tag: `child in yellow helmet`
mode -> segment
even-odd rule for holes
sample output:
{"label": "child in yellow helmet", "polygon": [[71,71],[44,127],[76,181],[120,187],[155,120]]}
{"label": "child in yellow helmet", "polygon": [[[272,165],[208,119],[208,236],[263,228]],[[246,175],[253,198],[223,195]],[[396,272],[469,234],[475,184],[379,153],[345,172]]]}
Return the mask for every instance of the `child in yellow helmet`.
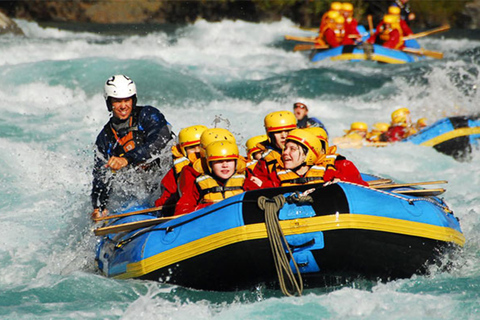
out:
{"label": "child in yellow helmet", "polygon": [[395,142],[400,141],[404,139],[413,133],[410,115],[410,109],[402,107],[392,112],[391,117],[392,120],[389,129],[380,136],[380,141],[391,142]]}
{"label": "child in yellow helmet", "polygon": [[380,44],[386,48],[395,49],[401,50],[404,46],[404,42],[403,38],[404,34],[400,25],[400,17],[395,15],[387,14],[383,17],[382,22],[377,25],[375,33],[366,41],[369,43],[376,44]]}
{"label": "child in yellow helmet", "polygon": [[[264,144],[257,145],[262,149],[262,158],[258,162],[253,171],[254,179],[260,188],[272,187],[274,186],[268,183],[269,179],[268,176],[273,172],[277,166],[282,165],[282,159],[281,155],[289,132],[296,128],[297,124],[297,120],[294,114],[289,111],[278,111],[268,114],[264,119],[264,124],[268,139]],[[267,183],[266,185],[261,183]]]}
{"label": "child in yellow helmet", "polygon": [[238,147],[235,142],[225,140],[223,141],[219,140],[209,144],[204,148],[205,154],[206,167],[201,163],[203,159],[198,159],[193,165],[195,169],[199,174],[195,179],[194,183],[189,186],[182,195],[176,206],[175,215],[185,214],[202,208],[225,199],[244,192],[244,185],[246,177],[245,172],[245,163],[240,158]]}
{"label": "child in yellow helmet", "polygon": [[161,188],[162,194],[155,202],[155,207],[163,206],[162,215],[165,216],[173,215],[175,204],[179,200],[178,184],[177,180],[185,166],[190,166],[199,156],[200,137],[207,127],[202,125],[194,125],[180,130],[178,137],[178,143],[172,147],[173,162],[173,166],[164,177],[161,182]]}

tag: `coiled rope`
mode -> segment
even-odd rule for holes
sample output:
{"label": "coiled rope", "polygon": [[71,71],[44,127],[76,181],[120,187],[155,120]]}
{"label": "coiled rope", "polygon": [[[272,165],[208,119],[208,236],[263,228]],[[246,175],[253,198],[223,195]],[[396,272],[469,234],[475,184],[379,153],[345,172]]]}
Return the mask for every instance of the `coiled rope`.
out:
{"label": "coiled rope", "polygon": [[[284,294],[288,296],[292,296],[296,293],[300,296],[302,295],[303,287],[303,281],[298,266],[293,257],[293,254],[287,242],[280,225],[278,217],[278,211],[282,208],[286,201],[285,197],[282,195],[278,195],[270,199],[263,196],[259,197],[257,202],[260,209],[265,212],[265,222],[268,236],[281,289]],[[289,262],[290,257],[297,272],[297,278],[294,274]],[[288,251],[289,258],[287,256]]]}

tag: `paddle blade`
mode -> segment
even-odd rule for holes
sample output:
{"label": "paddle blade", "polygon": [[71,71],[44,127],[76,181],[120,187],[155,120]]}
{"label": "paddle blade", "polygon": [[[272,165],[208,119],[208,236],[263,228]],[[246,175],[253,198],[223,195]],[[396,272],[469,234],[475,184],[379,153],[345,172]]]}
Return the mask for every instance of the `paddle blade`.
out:
{"label": "paddle blade", "polygon": [[444,55],[443,54],[442,52],[433,51],[422,49],[424,48],[419,49],[409,48],[404,48],[401,50],[407,53],[415,54],[425,56],[431,57],[437,59],[442,59]]}
{"label": "paddle blade", "polygon": [[318,49],[327,49],[330,47],[323,45],[318,45],[302,44],[298,44],[297,46],[296,44],[293,50],[294,51],[304,51]]}

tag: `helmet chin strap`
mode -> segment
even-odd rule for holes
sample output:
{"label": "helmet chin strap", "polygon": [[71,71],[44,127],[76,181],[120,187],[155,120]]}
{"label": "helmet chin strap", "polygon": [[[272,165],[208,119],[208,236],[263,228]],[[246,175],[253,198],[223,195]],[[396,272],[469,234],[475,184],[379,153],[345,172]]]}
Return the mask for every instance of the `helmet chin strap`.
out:
{"label": "helmet chin strap", "polygon": [[305,161],[296,167],[291,169],[291,171],[295,172],[295,173],[299,170],[304,166],[308,166],[307,165]]}

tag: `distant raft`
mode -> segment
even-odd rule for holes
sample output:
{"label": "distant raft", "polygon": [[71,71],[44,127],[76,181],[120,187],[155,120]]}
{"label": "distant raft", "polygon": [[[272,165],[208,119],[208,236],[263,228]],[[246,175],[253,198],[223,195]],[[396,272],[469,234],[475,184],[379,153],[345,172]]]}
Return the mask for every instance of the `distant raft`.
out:
{"label": "distant raft", "polygon": [[[401,141],[402,142],[409,142],[418,145],[432,147],[439,152],[450,156],[459,161],[467,161],[471,159],[473,150],[480,150],[480,114],[472,116],[459,116],[444,118],[435,122],[431,125],[426,127],[417,133]],[[345,149],[368,147],[383,147],[393,144],[386,142],[371,142],[363,140],[354,140],[343,137],[337,137],[332,139],[333,144],[337,145],[338,148]]]}
{"label": "distant raft", "polygon": [[[273,217],[277,220],[289,246],[279,246],[280,250],[293,255],[286,262],[296,276],[300,274],[305,287],[322,287],[339,284],[340,279],[392,279],[409,277],[426,272],[430,263],[440,263],[442,255],[463,247],[465,240],[457,218],[442,200],[434,196],[445,191],[441,189],[422,190],[398,185],[384,185],[376,189],[349,183],[342,182],[326,186],[320,184],[250,191],[227,199],[203,209],[151,226],[104,236],[99,243],[96,258],[99,268],[106,276],[120,279],[133,278],[157,281],[196,289],[222,291],[251,289],[259,285],[275,288],[281,287],[276,265],[277,258],[271,247],[275,235],[270,232],[271,217],[261,203],[279,203],[279,209],[274,211]],[[121,225],[134,221],[146,221],[156,218],[143,214],[113,220],[112,225]],[[305,200],[301,193],[310,189],[310,193]],[[364,174],[364,179],[371,180],[376,178]],[[294,268],[293,259],[299,268]]]}
{"label": "distant raft", "polygon": [[480,114],[472,116],[460,116],[444,118],[425,128],[416,134],[407,138],[402,142],[410,142],[419,145],[426,146],[430,146],[434,148],[439,152],[451,156],[457,160],[470,160],[473,149],[479,149],[480,145]]}
{"label": "distant raft", "polygon": [[[346,45],[324,50],[313,50],[310,56],[311,62],[318,62],[325,59],[355,61],[373,61],[391,64],[404,64],[418,61],[426,59],[424,55],[405,52],[405,51],[386,48],[380,45],[364,43],[360,45]],[[408,40],[409,45],[406,47],[413,49],[420,49],[420,47],[416,41],[417,40]]]}

